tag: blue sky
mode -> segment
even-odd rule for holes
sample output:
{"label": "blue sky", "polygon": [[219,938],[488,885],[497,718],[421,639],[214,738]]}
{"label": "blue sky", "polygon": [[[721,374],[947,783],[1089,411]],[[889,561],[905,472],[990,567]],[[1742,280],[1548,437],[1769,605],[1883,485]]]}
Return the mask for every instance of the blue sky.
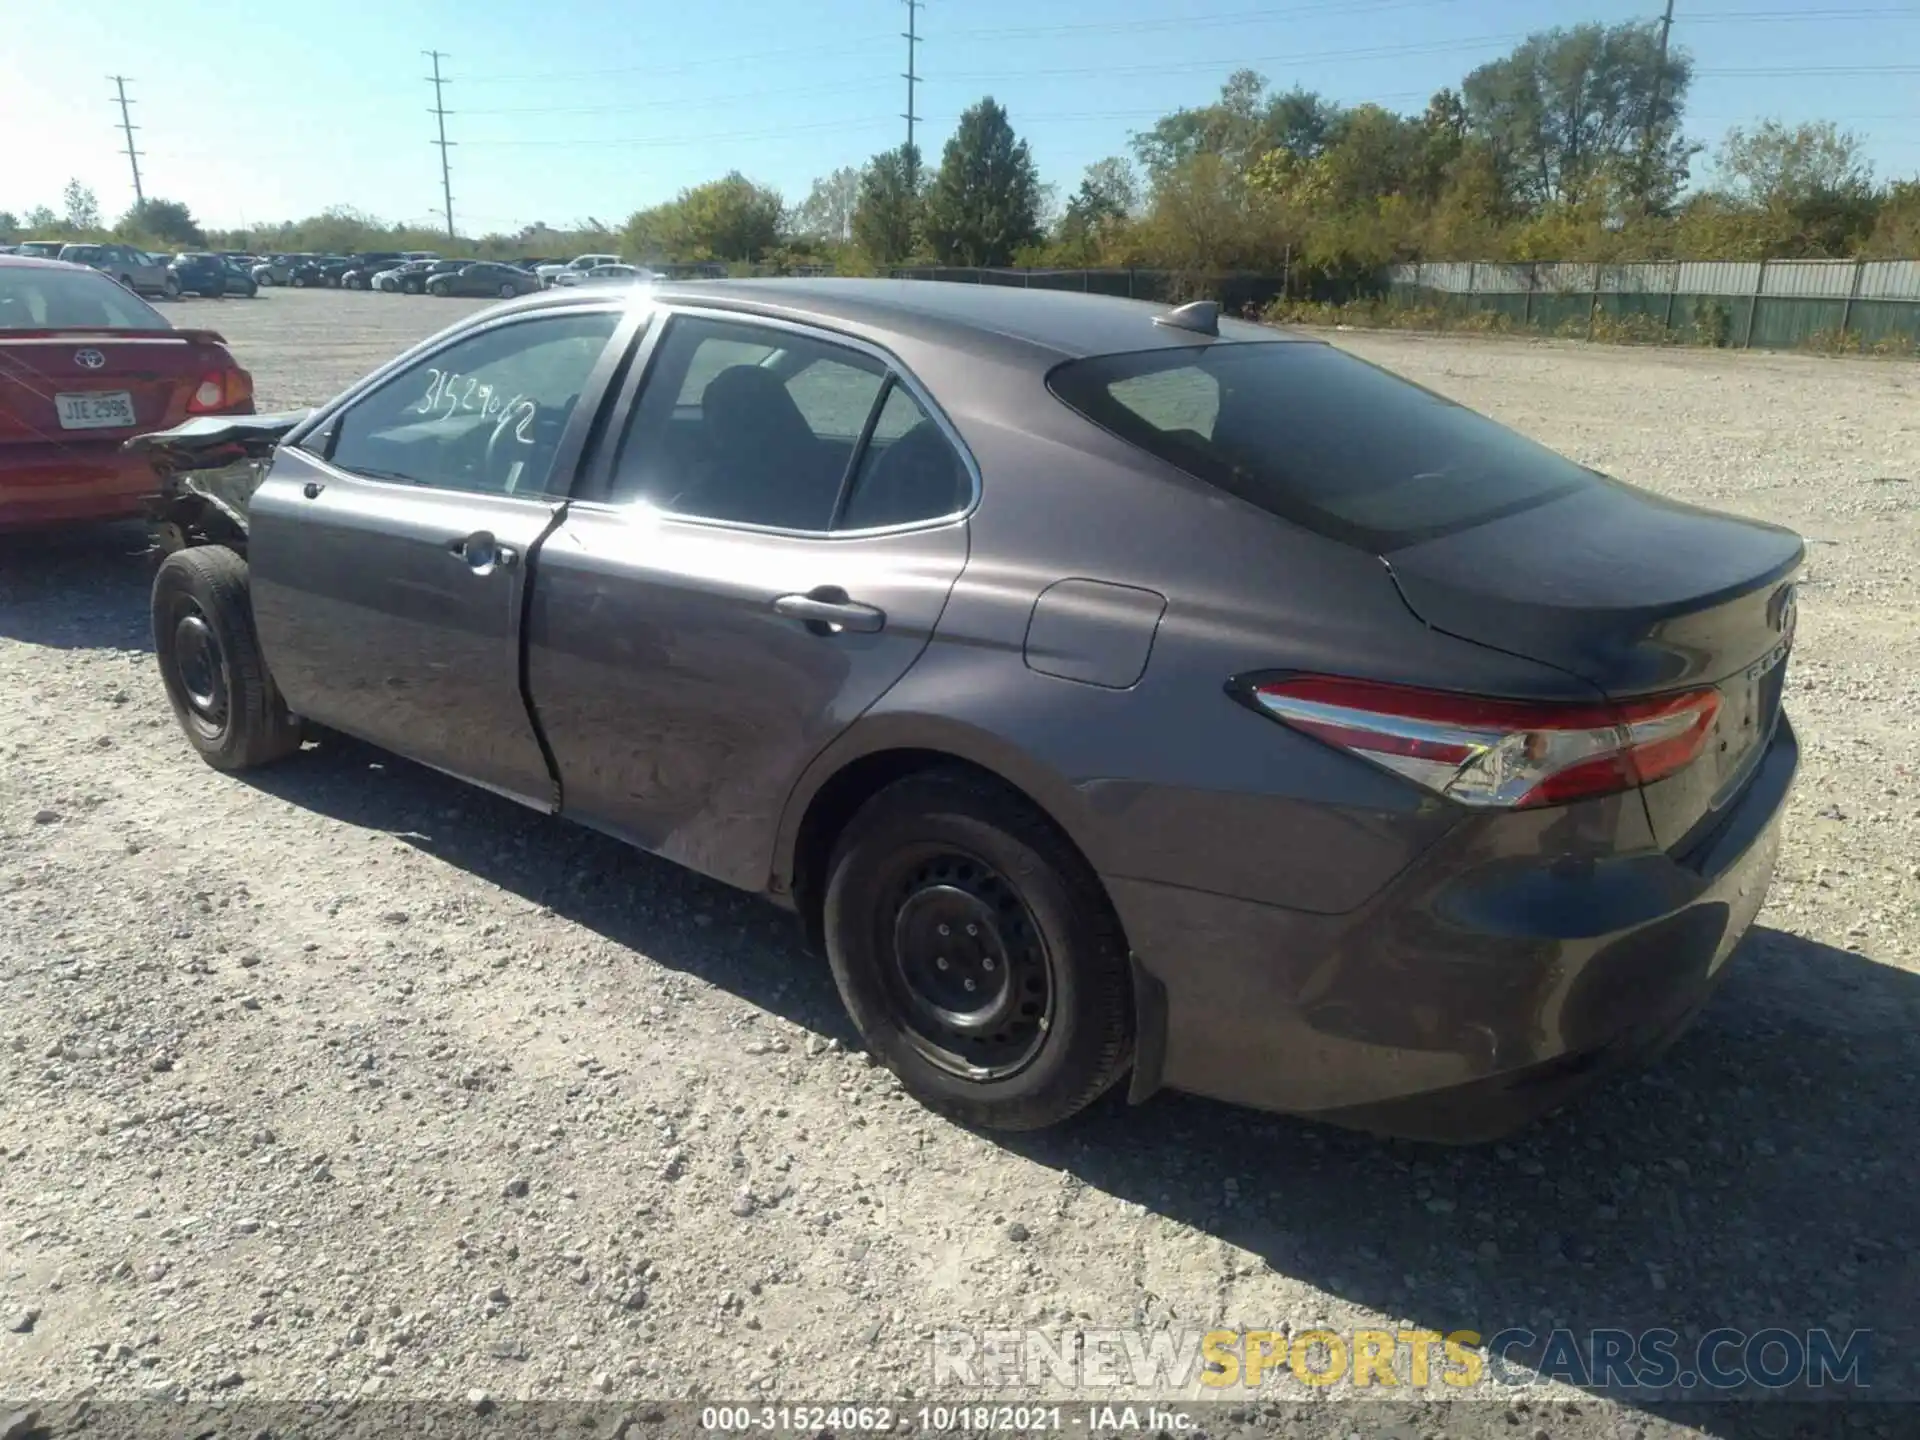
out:
{"label": "blue sky", "polygon": [[[185,6],[138,0],[15,6],[0,59],[0,210],[54,205],[70,176],[94,188],[109,219],[132,202],[109,73],[128,75],[147,194],[185,201],[203,221],[224,226],[300,216],[343,203],[389,220],[437,218],[441,192],[425,48],[445,50],[456,226],[466,234],[593,216],[610,222],[735,167],[799,200],[813,177],[864,159],[904,138],[903,0],[712,0],[676,7],[623,0],[548,0],[536,6],[449,0],[298,0],[291,6],[204,0]],[[1371,100],[1408,110],[1535,28],[1649,16],[1656,0],[1118,0],[928,0],[920,14],[922,147],[934,158],[962,107],[988,92],[1008,106],[1047,180],[1068,192],[1086,163],[1125,150],[1128,134],[1179,105],[1206,103],[1232,68],[1252,65],[1281,87],[1298,82],[1348,103]],[[1712,144],[1735,122],[1832,118],[1860,134],[1881,177],[1920,173],[1920,5],[1870,0],[1676,0],[1675,42],[1693,52],[1699,71],[1689,106],[1689,130]]]}

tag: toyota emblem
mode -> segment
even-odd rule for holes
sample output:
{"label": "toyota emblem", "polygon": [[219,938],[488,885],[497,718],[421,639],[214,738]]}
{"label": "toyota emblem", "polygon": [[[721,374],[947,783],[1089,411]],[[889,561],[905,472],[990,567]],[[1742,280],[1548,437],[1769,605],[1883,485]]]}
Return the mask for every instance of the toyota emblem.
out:
{"label": "toyota emblem", "polygon": [[74,361],[79,367],[90,370],[98,370],[104,368],[107,362],[104,354],[96,349],[86,348],[77,351],[74,356]]}

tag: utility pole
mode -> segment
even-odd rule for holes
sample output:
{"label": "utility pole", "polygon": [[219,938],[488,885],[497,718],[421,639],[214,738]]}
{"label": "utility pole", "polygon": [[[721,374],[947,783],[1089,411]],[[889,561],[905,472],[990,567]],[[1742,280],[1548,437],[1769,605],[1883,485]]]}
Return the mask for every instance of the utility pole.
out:
{"label": "utility pole", "polygon": [[1653,183],[1653,153],[1663,93],[1670,34],[1673,21],[1673,0],[1666,0],[1664,14],[1661,21],[1655,74],[1653,80],[1650,105],[1643,140],[1641,163],[1641,197],[1643,204],[1651,194]]}
{"label": "utility pole", "polygon": [[907,108],[903,117],[907,123],[906,135],[908,175],[910,185],[917,182],[915,141],[916,107],[916,88],[919,78],[917,71],[917,46],[920,42],[917,33],[917,10],[924,7],[924,0],[903,0],[909,15],[909,29],[901,36],[908,41],[908,68],[903,77],[907,82]]}
{"label": "utility pole", "polygon": [[125,136],[127,153],[131,165],[133,186],[136,197],[136,210],[144,208],[144,197],[138,162],[139,153],[135,147],[133,131],[138,128],[131,125],[129,111],[130,102],[125,92],[126,77],[116,75],[108,77],[116,83],[118,103],[121,115],[121,127]]}
{"label": "utility pole", "polygon": [[421,52],[430,57],[433,65],[433,75],[429,78],[434,87],[435,105],[430,112],[437,118],[438,138],[433,142],[440,150],[443,186],[444,218],[449,241],[455,238],[450,185],[450,170],[448,148],[452,143],[446,138],[445,119],[448,112],[442,104],[442,87],[445,82],[440,72],[440,61],[448,56],[436,50]]}

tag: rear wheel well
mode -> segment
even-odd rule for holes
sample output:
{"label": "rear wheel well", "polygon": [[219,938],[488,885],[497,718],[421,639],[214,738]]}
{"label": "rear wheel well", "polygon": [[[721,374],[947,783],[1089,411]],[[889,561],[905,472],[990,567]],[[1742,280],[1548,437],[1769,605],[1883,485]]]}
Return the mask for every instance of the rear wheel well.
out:
{"label": "rear wheel well", "polygon": [[831,777],[810,800],[795,839],[790,890],[808,942],[817,951],[824,952],[823,903],[833,849],[849,821],[872,796],[907,776],[937,771],[961,775],[1012,794],[1034,810],[1087,865],[1088,872],[1099,878],[1084,854],[1048,810],[1025,791],[984,766],[941,751],[922,749],[881,750],[858,758]]}

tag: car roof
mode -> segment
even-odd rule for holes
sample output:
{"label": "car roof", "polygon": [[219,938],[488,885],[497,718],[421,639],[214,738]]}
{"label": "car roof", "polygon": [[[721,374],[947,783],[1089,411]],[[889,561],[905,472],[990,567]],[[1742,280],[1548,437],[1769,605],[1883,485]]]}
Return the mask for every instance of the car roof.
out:
{"label": "car roof", "polygon": [[91,274],[96,273],[88,267],[52,258],[17,254],[0,255],[0,266],[7,266],[57,269]]}
{"label": "car roof", "polygon": [[[1190,329],[1152,323],[1172,306],[1079,292],[1005,285],[895,279],[811,277],[658,282],[635,296],[634,303],[661,301],[707,305],[776,317],[852,327],[880,339],[891,333],[926,342],[1004,349],[1009,359],[1019,355],[1050,366],[1062,359],[1212,343],[1319,343],[1272,327],[1221,317],[1218,338],[1204,337]],[[570,303],[570,292],[561,291],[519,301],[523,309]]]}

